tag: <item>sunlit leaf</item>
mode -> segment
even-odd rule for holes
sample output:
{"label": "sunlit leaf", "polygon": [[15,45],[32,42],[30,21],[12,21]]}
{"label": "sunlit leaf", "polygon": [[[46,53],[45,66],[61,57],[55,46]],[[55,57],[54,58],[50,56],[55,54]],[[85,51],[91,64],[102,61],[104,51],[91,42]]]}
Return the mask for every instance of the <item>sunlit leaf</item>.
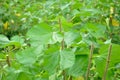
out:
{"label": "sunlit leaf", "polygon": [[41,23],[37,25],[36,25],[29,30],[27,34],[29,36],[31,43],[33,46],[38,45],[44,44],[48,44],[50,40],[52,37],[52,30],[50,26],[45,23]]}
{"label": "sunlit leaf", "polygon": [[30,48],[20,51],[16,54],[16,58],[19,63],[26,65],[30,65],[34,64],[37,59],[37,55],[35,54],[38,54],[33,51],[36,49]]}
{"label": "sunlit leaf", "polygon": [[63,69],[69,68],[72,67],[75,61],[75,57],[74,53],[70,50],[64,50],[60,52],[60,68]]}

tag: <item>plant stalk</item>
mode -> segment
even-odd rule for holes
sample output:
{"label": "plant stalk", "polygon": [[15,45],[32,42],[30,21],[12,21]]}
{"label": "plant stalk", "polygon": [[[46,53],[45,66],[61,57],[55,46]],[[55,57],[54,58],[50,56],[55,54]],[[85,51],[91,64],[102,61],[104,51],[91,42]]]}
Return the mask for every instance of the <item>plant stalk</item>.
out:
{"label": "plant stalk", "polygon": [[109,65],[110,61],[111,54],[112,48],[112,44],[110,44],[108,51],[108,56],[107,57],[105,70],[103,76],[102,80],[106,80],[106,77]]}
{"label": "plant stalk", "polygon": [[6,55],[6,61],[9,67],[11,66],[10,61],[9,55]]}
{"label": "plant stalk", "polygon": [[70,76],[69,80],[72,80],[72,76]]}
{"label": "plant stalk", "polygon": [[94,48],[94,46],[95,45],[91,44],[90,52],[89,59],[88,66],[86,74],[86,79],[84,80],[88,80],[89,79],[90,69],[92,61],[92,57]]}
{"label": "plant stalk", "polygon": [[[62,33],[63,32],[61,20],[59,17],[59,23],[60,33]],[[64,48],[64,37],[63,40],[61,42],[60,50],[63,50]],[[64,69],[62,73],[63,77],[63,80],[66,80],[66,74]]]}
{"label": "plant stalk", "polygon": [[59,25],[60,31],[62,34],[62,25],[60,17],[59,19]]}

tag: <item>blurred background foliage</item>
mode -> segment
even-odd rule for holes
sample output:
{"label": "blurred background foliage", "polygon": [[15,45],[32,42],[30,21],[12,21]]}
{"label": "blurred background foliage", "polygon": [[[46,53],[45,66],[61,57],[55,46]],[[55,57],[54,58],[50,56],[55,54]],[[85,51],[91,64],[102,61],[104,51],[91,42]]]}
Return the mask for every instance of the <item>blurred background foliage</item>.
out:
{"label": "blurred background foliage", "polygon": [[[118,38],[120,41],[119,33],[120,16],[120,11],[119,6],[120,8],[119,1],[117,0],[104,0],[106,1],[100,0],[61,0],[31,0],[33,1],[27,0],[1,0],[0,3],[0,33],[5,35],[9,38],[10,38],[14,35],[22,35],[26,34],[26,31],[34,25],[39,23],[42,22],[46,22],[52,25],[56,24],[57,20],[56,20],[58,16],[63,16],[67,22],[74,24],[74,28],[79,29],[85,24],[88,23],[94,23],[101,24],[108,27],[109,23],[112,23],[111,27],[109,26],[107,33],[108,33],[107,37],[110,38],[109,30],[111,34],[113,38],[113,42],[120,44],[120,42],[119,43]],[[111,22],[108,20],[112,20]]]}

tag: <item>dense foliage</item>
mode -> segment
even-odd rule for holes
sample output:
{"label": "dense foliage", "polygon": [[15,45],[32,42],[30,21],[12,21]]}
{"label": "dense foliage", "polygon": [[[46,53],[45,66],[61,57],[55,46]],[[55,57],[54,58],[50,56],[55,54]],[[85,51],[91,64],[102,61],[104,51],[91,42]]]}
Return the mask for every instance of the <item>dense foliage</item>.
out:
{"label": "dense foliage", "polygon": [[0,0],[0,80],[120,80],[120,0]]}

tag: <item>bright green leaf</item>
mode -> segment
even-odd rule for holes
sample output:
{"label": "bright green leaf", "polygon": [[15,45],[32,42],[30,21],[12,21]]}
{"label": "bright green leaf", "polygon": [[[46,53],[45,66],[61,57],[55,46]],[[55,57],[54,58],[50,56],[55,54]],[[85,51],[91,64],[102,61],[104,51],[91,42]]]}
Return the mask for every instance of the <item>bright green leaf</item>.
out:
{"label": "bright green leaf", "polygon": [[28,65],[33,65],[31,64],[35,63],[36,59],[37,61],[37,56],[35,52],[33,51],[36,49],[31,48],[27,48],[27,49],[20,51],[16,54],[16,57],[17,61],[21,63],[21,64]]}
{"label": "bright green leaf", "polygon": [[69,68],[72,67],[75,61],[75,57],[74,53],[70,50],[62,50],[60,53],[60,68],[63,69]]}

